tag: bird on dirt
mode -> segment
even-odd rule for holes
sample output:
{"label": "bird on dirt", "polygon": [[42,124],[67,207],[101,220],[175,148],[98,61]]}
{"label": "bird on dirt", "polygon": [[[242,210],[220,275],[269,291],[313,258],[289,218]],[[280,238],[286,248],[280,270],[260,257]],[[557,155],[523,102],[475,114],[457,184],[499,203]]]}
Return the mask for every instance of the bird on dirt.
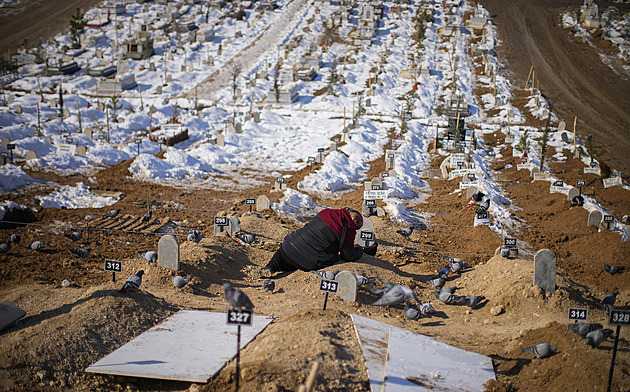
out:
{"label": "bird on dirt", "polygon": [[275,282],[272,280],[265,280],[263,283],[263,289],[266,291],[273,293],[273,292],[275,289]]}
{"label": "bird on dirt", "polygon": [[414,321],[419,320],[422,316],[422,314],[420,310],[412,306],[406,305],[404,310],[404,314],[407,319]]}
{"label": "bird on dirt", "polygon": [[621,266],[617,266],[606,264],[604,264],[603,267],[605,271],[612,275],[622,272],[625,268],[626,267]]}
{"label": "bird on dirt", "polygon": [[81,258],[87,258],[89,255],[91,250],[90,248],[84,249],[80,248],[78,249],[70,249],[70,252]]}
{"label": "bird on dirt", "polygon": [[406,286],[400,285],[395,285],[389,282],[384,282],[383,284],[388,290],[375,302],[371,305],[378,306],[389,306],[394,305],[400,303],[409,299],[414,299],[418,304],[420,301],[416,295],[413,290]]}
{"label": "bird on dirt", "polygon": [[423,303],[418,306],[418,308],[422,314],[424,316],[428,316],[436,312],[435,308],[433,307],[431,303],[427,302],[428,303]]}
{"label": "bird on dirt", "polygon": [[157,262],[158,257],[158,253],[155,251],[148,251],[144,253],[138,253],[138,257],[144,259],[148,264]]}
{"label": "bird on dirt", "polygon": [[185,278],[182,277],[182,276],[176,275],[178,276],[174,276],[171,278],[173,283],[175,287],[180,289],[184,287],[189,281],[189,279]]}
{"label": "bird on dirt", "polygon": [[602,307],[605,313],[608,315],[613,308],[614,310],[614,305],[616,301],[616,298],[620,291],[616,290],[611,294],[608,294],[603,298],[602,303]]}
{"label": "bird on dirt", "polygon": [[7,242],[0,243],[0,253],[4,254],[9,252],[11,246],[11,242],[9,241],[5,241]]}
{"label": "bird on dirt", "polygon": [[589,333],[596,330],[604,328],[602,324],[592,323],[580,322],[575,323],[569,323],[567,327],[580,336],[585,337]]}
{"label": "bird on dirt", "polygon": [[438,273],[439,277],[442,277],[446,279],[451,271],[450,266],[446,266],[439,270]]}
{"label": "bird on dirt", "polygon": [[589,332],[586,336],[585,344],[590,346],[594,348],[598,347],[603,341],[613,334],[613,331],[610,329],[600,329],[593,331]]}
{"label": "bird on dirt", "polygon": [[43,249],[49,246],[49,244],[39,241],[35,241],[28,245],[28,248],[34,250],[38,251]]}
{"label": "bird on dirt", "polygon": [[141,220],[142,223],[147,223],[151,220],[152,216],[152,212],[150,211],[143,215],[143,216]]}
{"label": "bird on dirt", "polygon": [[191,230],[188,235],[187,240],[190,241],[197,243],[199,243],[204,237],[202,233],[200,231],[196,230]]}
{"label": "bird on dirt", "polygon": [[144,271],[143,270],[139,270],[136,274],[129,276],[124,284],[120,290],[122,292],[126,292],[135,291],[139,290],[140,287],[142,282],[142,276],[144,275]]}
{"label": "bird on dirt", "polygon": [[553,346],[548,343],[540,343],[540,344],[530,347],[522,349],[522,352],[530,353],[534,354],[538,358],[545,358],[551,355],[557,351],[557,347]]}
{"label": "bird on dirt", "polygon": [[398,230],[396,232],[404,237],[410,237],[413,232],[414,228],[414,226],[410,226],[410,227]]}
{"label": "bird on dirt", "polygon": [[64,234],[64,236],[68,238],[74,242],[78,241],[82,239],[82,234],[79,232],[76,231],[69,234]]}
{"label": "bird on dirt", "polygon": [[255,242],[255,235],[253,234],[239,232],[235,235],[237,239],[241,240],[243,243],[248,244]]}
{"label": "bird on dirt", "polygon": [[373,285],[374,283],[374,278],[369,278],[363,275],[358,274],[354,274],[357,280],[357,286],[369,285]]}
{"label": "bird on dirt", "polygon": [[424,283],[426,283],[434,287],[439,288],[445,285],[446,280],[447,279],[442,276],[440,276],[440,277],[432,279],[429,280]]}
{"label": "bird on dirt", "polygon": [[431,294],[433,295],[439,300],[445,304],[454,304],[455,300],[456,297],[451,293],[447,291],[441,290],[437,291],[433,291]]}
{"label": "bird on dirt", "polygon": [[340,271],[339,270],[327,271],[320,271],[314,270],[316,271],[310,271],[314,274],[325,280],[334,280],[336,276]]}
{"label": "bird on dirt", "polygon": [[12,233],[9,240],[11,243],[18,244],[21,240],[21,236],[19,234],[15,233]]}
{"label": "bird on dirt", "polygon": [[453,273],[457,273],[460,271],[469,267],[469,264],[465,261],[461,259],[452,257],[447,257],[443,256],[444,259],[448,262],[449,262],[451,270]]}
{"label": "bird on dirt", "polygon": [[501,248],[500,252],[502,257],[505,258],[509,258],[511,254],[511,250],[508,248]]}
{"label": "bird on dirt", "polygon": [[230,283],[228,282],[223,284],[225,298],[229,305],[234,309],[240,310],[243,308],[250,310],[254,308],[253,304],[246,294],[240,289],[234,289]]}
{"label": "bird on dirt", "polygon": [[103,214],[104,219],[105,218],[113,218],[117,216],[120,212],[120,209],[115,209]]}
{"label": "bird on dirt", "polygon": [[468,296],[464,297],[464,302],[463,304],[471,308],[471,309],[476,307],[477,306],[486,299],[484,296]]}

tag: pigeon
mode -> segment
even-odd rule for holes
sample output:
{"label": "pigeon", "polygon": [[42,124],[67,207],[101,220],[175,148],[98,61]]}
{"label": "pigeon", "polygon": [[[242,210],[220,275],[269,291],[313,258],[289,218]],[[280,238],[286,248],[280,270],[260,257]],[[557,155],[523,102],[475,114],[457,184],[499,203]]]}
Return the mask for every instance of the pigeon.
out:
{"label": "pigeon", "polygon": [[448,266],[439,270],[438,273],[439,277],[447,278],[449,273],[451,272],[451,270],[449,266]]}
{"label": "pigeon", "polygon": [[451,294],[454,294],[457,289],[456,287],[443,287],[439,290],[442,291],[447,292]]}
{"label": "pigeon", "polygon": [[180,289],[184,287],[189,281],[189,279],[183,278],[184,277],[177,275],[179,276],[174,276],[171,278],[173,283],[175,287]]}
{"label": "pigeon", "polygon": [[138,253],[138,257],[142,258],[149,263],[153,263],[157,262],[158,254],[156,251],[148,251],[144,253]]}
{"label": "pigeon", "polygon": [[413,290],[406,286],[400,285],[394,285],[388,282],[384,282],[385,286],[390,288],[381,296],[382,297],[371,305],[378,306],[388,306],[397,304],[404,301],[408,299],[414,299],[418,304],[420,301],[416,295]]}
{"label": "pigeon", "polygon": [[7,242],[0,243],[0,253],[8,253],[10,249],[11,245],[11,242],[9,241],[5,241]]}
{"label": "pigeon", "polygon": [[485,198],[478,204],[478,207],[476,211],[477,214],[485,212],[489,209],[490,204],[490,200],[491,199],[483,197]]}
{"label": "pigeon", "polygon": [[604,311],[607,315],[610,313],[610,310],[614,309],[614,305],[616,300],[617,295],[619,294],[619,290],[615,290],[612,294],[608,294],[603,298],[602,303],[602,307]]}
{"label": "pigeon", "polygon": [[151,220],[152,216],[152,212],[150,211],[145,214],[144,215],[141,220],[142,223],[147,223]]}
{"label": "pigeon", "polygon": [[272,293],[275,289],[275,282],[272,280],[265,280],[263,283],[263,289]]}
{"label": "pigeon", "polygon": [[508,248],[501,248],[501,250],[500,252],[502,257],[505,258],[509,258],[511,254],[511,250]]}
{"label": "pigeon", "polygon": [[110,217],[108,218],[113,218],[117,216],[120,212],[120,209],[114,209],[104,214],[103,217],[105,218]]}
{"label": "pigeon", "polygon": [[420,319],[422,316],[422,312],[416,308],[407,305],[404,310],[404,314],[407,319],[415,321]]}
{"label": "pigeon", "polygon": [[432,293],[437,299],[446,304],[454,304],[456,298],[453,294],[448,292],[449,291],[445,291],[439,290],[441,291],[433,291]]}
{"label": "pigeon", "polygon": [[254,234],[244,233],[238,232],[235,236],[244,243],[246,244],[250,244],[254,242],[255,240],[255,236]]}
{"label": "pigeon", "polygon": [[39,241],[35,241],[28,245],[28,248],[34,250],[38,251],[43,249],[49,246],[49,244]]}
{"label": "pigeon", "polygon": [[534,354],[538,358],[545,358],[551,355],[557,351],[557,347],[551,345],[547,343],[540,343],[540,344],[530,347],[522,349],[522,352],[530,353]]}
{"label": "pigeon", "polygon": [[129,276],[128,278],[120,290],[122,292],[136,291],[139,289],[142,282],[142,277],[145,271],[141,270],[134,275]]}
{"label": "pigeon", "polygon": [[336,276],[340,271],[339,270],[336,270],[332,271],[310,271],[314,274],[318,276],[322,279],[329,280],[334,280]]}
{"label": "pigeon", "polygon": [[374,284],[374,278],[369,278],[363,275],[355,274],[354,275],[357,280],[357,286],[362,286],[368,284]]}
{"label": "pigeon", "polygon": [[612,275],[622,272],[625,268],[626,267],[620,267],[612,265],[606,264],[604,264],[603,267],[605,271]]}
{"label": "pigeon", "polygon": [[600,329],[598,330],[592,331],[586,334],[586,339],[585,344],[595,348],[597,347],[614,332],[610,329]]}
{"label": "pigeon", "polygon": [[580,336],[585,337],[589,333],[596,330],[603,328],[603,325],[594,323],[578,322],[576,323],[572,323],[568,324],[568,328]]}
{"label": "pigeon", "polygon": [[474,308],[487,298],[483,297],[485,296],[467,296],[466,295],[464,304],[470,308]]}
{"label": "pigeon", "polygon": [[426,302],[428,303],[423,303],[418,306],[418,308],[424,317],[432,314],[436,312],[435,308],[431,305],[433,304]]}
{"label": "pigeon", "polygon": [[64,236],[68,238],[74,242],[78,241],[82,239],[82,235],[80,232],[76,232],[76,231],[69,234],[64,234]]}
{"label": "pigeon", "polygon": [[446,261],[450,263],[450,264],[451,271],[455,273],[469,267],[468,263],[462,259],[450,257],[443,256],[443,257]]}
{"label": "pigeon", "polygon": [[70,249],[71,252],[77,256],[81,258],[86,258],[88,257],[91,250],[90,248],[85,249],[81,249],[81,248],[79,249]]}
{"label": "pigeon", "polygon": [[410,237],[414,229],[414,226],[410,226],[410,227],[403,229],[397,230],[396,232],[404,237]]}
{"label": "pigeon", "polygon": [[444,277],[440,276],[440,277],[432,279],[425,282],[427,283],[434,287],[439,288],[445,285],[446,280]]}
{"label": "pigeon", "polygon": [[188,235],[187,239],[190,241],[197,243],[199,243],[204,237],[202,233],[200,231],[196,230],[191,230]]}
{"label": "pigeon", "polygon": [[225,298],[228,303],[233,309],[236,308],[240,310],[243,308],[251,310],[254,306],[251,301],[244,292],[239,289],[234,289],[231,284],[227,282],[223,284]]}
{"label": "pigeon", "polygon": [[10,242],[16,244],[18,244],[21,240],[21,236],[19,234],[13,233],[15,234],[11,234],[10,238]]}

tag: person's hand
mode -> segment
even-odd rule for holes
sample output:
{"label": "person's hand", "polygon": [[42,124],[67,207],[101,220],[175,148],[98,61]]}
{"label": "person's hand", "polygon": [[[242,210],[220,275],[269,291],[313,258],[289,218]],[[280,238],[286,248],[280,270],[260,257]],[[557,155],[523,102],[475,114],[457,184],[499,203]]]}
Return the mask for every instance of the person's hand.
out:
{"label": "person's hand", "polygon": [[378,245],[375,241],[375,243],[371,245],[368,247],[363,248],[364,253],[369,254],[367,255],[373,256],[376,254],[378,246]]}

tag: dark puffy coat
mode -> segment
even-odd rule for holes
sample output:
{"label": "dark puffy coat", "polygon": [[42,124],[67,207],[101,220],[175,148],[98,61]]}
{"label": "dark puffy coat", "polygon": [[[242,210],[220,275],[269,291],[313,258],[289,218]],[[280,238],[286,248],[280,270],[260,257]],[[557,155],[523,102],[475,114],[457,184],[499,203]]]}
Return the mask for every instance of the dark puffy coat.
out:
{"label": "dark puffy coat", "polygon": [[[317,270],[331,265],[339,261],[341,252],[341,259],[347,261],[354,261],[360,259],[363,252],[361,247],[354,247],[354,240],[357,228],[348,211],[344,209],[337,210],[325,209],[303,227],[293,232],[286,237],[281,247],[282,254],[286,261],[298,268],[306,271]],[[348,226],[342,250],[339,253],[339,243],[343,226],[343,219],[347,222]]]}

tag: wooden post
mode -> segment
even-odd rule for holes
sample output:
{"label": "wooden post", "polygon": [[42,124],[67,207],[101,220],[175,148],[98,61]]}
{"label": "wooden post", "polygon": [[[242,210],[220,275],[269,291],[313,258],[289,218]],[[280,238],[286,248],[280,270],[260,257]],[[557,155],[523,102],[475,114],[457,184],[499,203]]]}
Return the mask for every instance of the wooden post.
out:
{"label": "wooden post", "polygon": [[532,75],[533,67],[533,63],[530,68],[525,86],[525,88],[527,88],[529,83],[530,78]]}
{"label": "wooden post", "polygon": [[37,122],[38,136],[40,136],[42,135],[41,130],[41,122],[40,109],[40,105],[38,101],[37,106]]}
{"label": "wooden post", "polygon": [[577,152],[576,136],[576,132],[577,116],[575,116],[574,121],[574,129],[573,133],[574,143],[574,159],[576,158]]}
{"label": "wooden post", "polygon": [[77,109],[77,113],[79,126],[79,133],[82,133],[82,124],[81,119],[80,108],[78,98],[76,100]]}
{"label": "wooden post", "polygon": [[312,366],[308,377],[305,383],[299,387],[299,391],[302,392],[311,392],[314,390],[315,382],[318,371],[320,365],[319,361],[315,361]]}
{"label": "wooden post", "polygon": [[138,88],[141,104],[140,108],[141,108],[142,111],[143,109],[143,100],[142,95],[141,86],[142,85],[138,84]]}

